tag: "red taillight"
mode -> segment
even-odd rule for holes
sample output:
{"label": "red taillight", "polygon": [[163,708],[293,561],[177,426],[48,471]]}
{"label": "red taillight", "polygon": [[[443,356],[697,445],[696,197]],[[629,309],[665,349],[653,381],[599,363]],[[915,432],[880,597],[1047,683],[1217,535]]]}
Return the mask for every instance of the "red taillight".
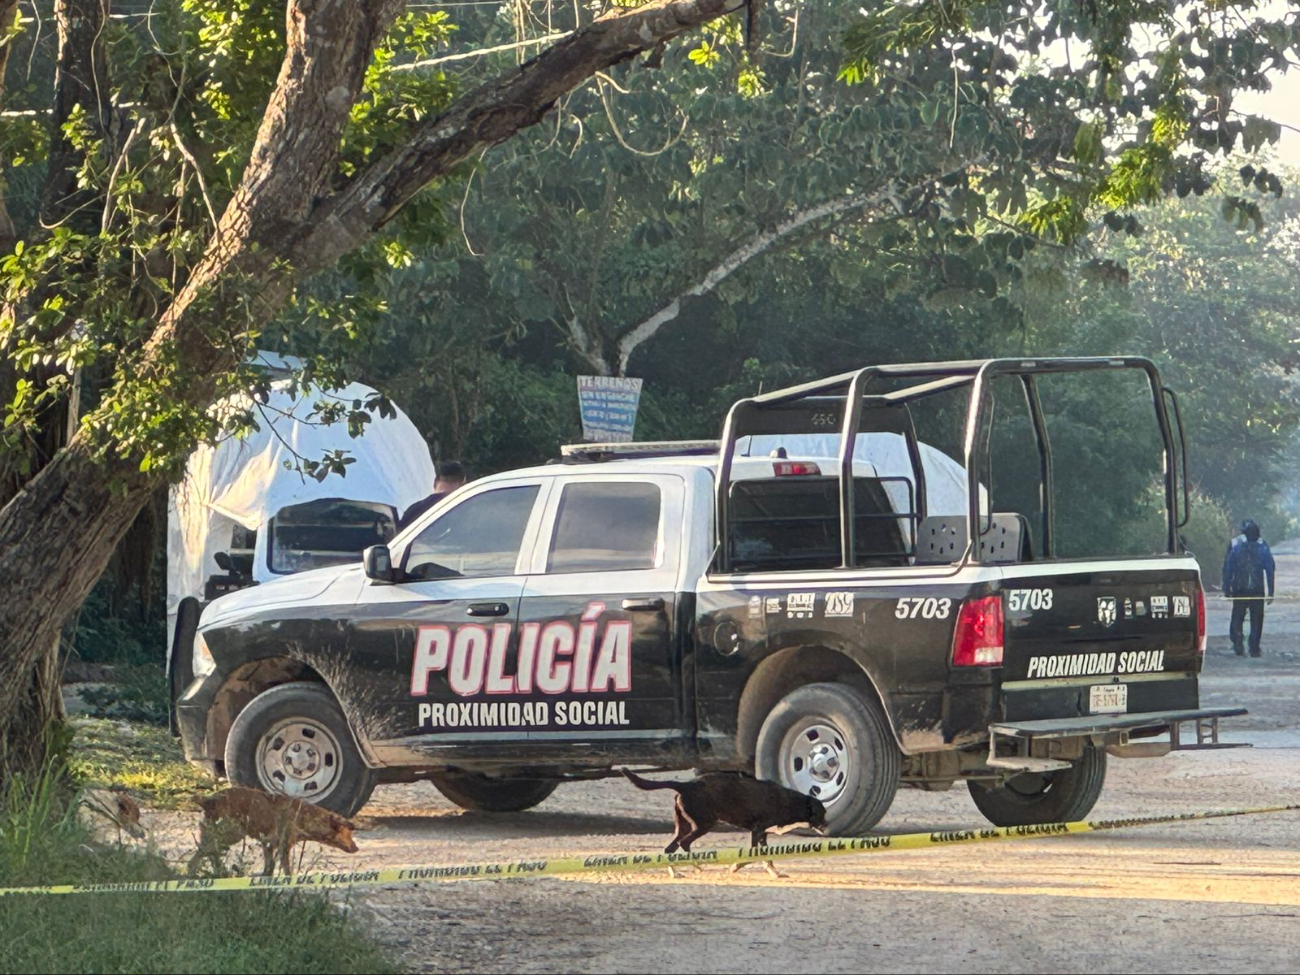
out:
{"label": "red taillight", "polygon": [[1207,642],[1206,606],[1203,588],[1197,585],[1196,594],[1197,630],[1197,647],[1200,654],[1205,655]]}
{"label": "red taillight", "polygon": [[797,461],[775,461],[774,466],[775,476],[804,475],[820,475],[820,469],[817,463]]}
{"label": "red taillight", "polygon": [[953,639],[952,660],[953,666],[1001,666],[1003,662],[1004,646],[1002,601],[1000,596],[989,596],[964,602],[960,608]]}

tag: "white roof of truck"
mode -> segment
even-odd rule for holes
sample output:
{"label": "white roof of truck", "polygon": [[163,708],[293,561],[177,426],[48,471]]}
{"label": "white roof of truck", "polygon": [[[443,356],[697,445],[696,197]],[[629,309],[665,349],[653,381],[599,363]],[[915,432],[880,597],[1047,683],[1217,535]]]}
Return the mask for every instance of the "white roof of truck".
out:
{"label": "white roof of truck", "polygon": [[[672,444],[607,445],[617,452],[627,448],[629,455],[589,463],[573,462],[560,465],[553,464],[495,476],[556,476],[580,472],[588,475],[602,471],[619,474],[686,469],[716,469],[720,461],[716,452],[701,452],[707,442],[683,443],[683,453],[668,453]],[[802,434],[798,435],[770,435],[740,438],[732,467],[732,479],[746,479],[773,475],[772,462],[779,459],[817,463],[824,474],[834,475],[838,452],[838,434]],[[918,443],[925,476],[928,515],[964,515],[968,512],[966,470],[962,464],[929,444]],[[912,479],[913,469],[905,438],[898,433],[859,433],[855,447],[855,471],[859,476]],[[907,489],[902,483],[886,484],[897,511],[907,509]],[[659,451],[635,456],[637,446]],[[784,459],[769,456],[780,447],[786,451]]]}

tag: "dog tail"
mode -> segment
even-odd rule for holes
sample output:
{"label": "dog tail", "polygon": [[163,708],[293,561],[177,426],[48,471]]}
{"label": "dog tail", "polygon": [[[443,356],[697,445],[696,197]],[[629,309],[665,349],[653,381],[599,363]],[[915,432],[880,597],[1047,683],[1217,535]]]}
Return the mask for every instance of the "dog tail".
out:
{"label": "dog tail", "polygon": [[678,791],[688,783],[674,781],[656,782],[645,779],[626,769],[621,769],[622,774],[635,786],[639,789],[647,791],[670,789]]}

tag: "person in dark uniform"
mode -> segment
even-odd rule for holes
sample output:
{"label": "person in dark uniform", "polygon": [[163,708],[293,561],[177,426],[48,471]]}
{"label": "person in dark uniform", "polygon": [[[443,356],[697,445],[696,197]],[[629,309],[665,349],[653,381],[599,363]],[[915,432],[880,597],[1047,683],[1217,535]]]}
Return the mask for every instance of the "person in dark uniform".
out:
{"label": "person in dark uniform", "polygon": [[1252,519],[1245,519],[1241,525],[1241,533],[1232,540],[1227,552],[1223,569],[1224,594],[1234,599],[1231,616],[1230,636],[1236,655],[1244,655],[1243,632],[1246,615],[1250,616],[1249,650],[1252,657],[1261,657],[1261,639],[1266,595],[1270,602],[1274,595],[1275,577],[1275,563],[1268,545],[1261,539],[1259,527]]}
{"label": "person in dark uniform", "polygon": [[401,517],[397,527],[399,531],[403,530],[447,495],[465,484],[467,480],[463,465],[455,461],[448,461],[438,466],[434,487],[434,492],[422,500],[411,505]]}

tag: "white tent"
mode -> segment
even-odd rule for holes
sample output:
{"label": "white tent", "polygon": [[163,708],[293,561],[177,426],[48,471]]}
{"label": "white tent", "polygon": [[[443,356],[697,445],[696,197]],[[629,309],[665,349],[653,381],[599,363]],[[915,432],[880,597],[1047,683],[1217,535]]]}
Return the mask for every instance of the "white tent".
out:
{"label": "white tent", "polygon": [[[235,525],[258,532],[261,539],[268,520],[285,507],[326,498],[391,505],[400,513],[433,490],[434,468],[425,439],[402,411],[391,419],[372,414],[363,436],[351,438],[345,421],[325,425],[311,415],[319,402],[364,403],[376,390],[358,383],[331,392],[315,388],[292,396],[287,380],[273,384],[268,402],[259,407],[244,395],[221,402],[214,410],[253,409],[259,428],[244,439],[227,438],[214,446],[202,445],[189,458],[184,479],[172,488],[169,505],[167,606],[170,624],[182,599],[191,596],[202,600],[205,581],[220,570],[213,556],[230,548]],[[314,460],[333,450],[345,450],[356,461],[347,466],[345,476],[331,474],[320,481],[285,467],[301,457]],[[263,559],[255,559],[253,578],[260,582],[271,576]]]}

